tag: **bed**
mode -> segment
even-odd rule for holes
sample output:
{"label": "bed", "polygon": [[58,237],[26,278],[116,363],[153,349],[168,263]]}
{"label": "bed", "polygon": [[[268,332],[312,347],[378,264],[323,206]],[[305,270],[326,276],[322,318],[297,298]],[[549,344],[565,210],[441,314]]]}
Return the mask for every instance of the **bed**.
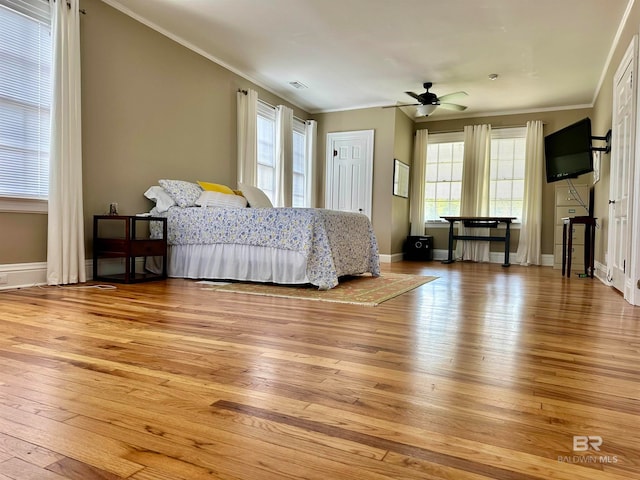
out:
{"label": "bed", "polygon": [[[168,276],[179,278],[268,282],[282,284],[312,284],[321,289],[335,288],[342,276],[368,273],[375,276],[380,274],[377,242],[369,219],[364,214],[311,208],[275,208],[267,206],[260,208],[236,208],[194,205],[183,202],[182,206],[177,204],[162,208],[157,205],[150,211],[150,215],[167,217],[168,235]],[[152,237],[162,235],[157,229],[152,223]]]}

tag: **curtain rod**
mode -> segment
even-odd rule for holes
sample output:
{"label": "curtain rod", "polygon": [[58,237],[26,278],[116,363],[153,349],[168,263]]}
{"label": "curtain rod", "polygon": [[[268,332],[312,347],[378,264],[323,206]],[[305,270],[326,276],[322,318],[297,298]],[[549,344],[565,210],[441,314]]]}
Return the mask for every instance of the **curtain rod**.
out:
{"label": "curtain rod", "polygon": [[[260,102],[271,108],[276,108],[276,106],[272,105],[267,102],[263,100],[259,99],[259,103]],[[243,94],[246,95],[248,94],[248,91],[244,89],[238,89],[238,92]]]}
{"label": "curtain rod", "polygon": [[[263,100],[258,100],[262,103],[267,106],[271,108],[276,109],[277,107],[268,103]],[[249,94],[248,93],[248,91],[244,89],[238,89],[238,93],[242,93],[245,95]],[[305,120],[295,116],[294,114],[293,118],[306,123],[310,120]]]}
{"label": "curtain rod", "polygon": [[[86,15],[86,10],[84,9],[78,9],[79,13]],[[70,7],[71,9],[71,4],[68,0],[66,3],[69,9]],[[57,0],[53,0],[55,4],[55,2]],[[50,0],[46,0],[49,2],[50,2]]]}
{"label": "curtain rod", "polygon": [[[497,126],[491,125],[492,130],[497,129],[525,128],[526,124],[522,125],[513,125]],[[460,130],[440,130],[429,132],[435,134],[454,133],[462,133],[464,130],[464,128]],[[542,122],[543,126],[547,124],[546,122]],[[469,126],[479,125],[481,124],[473,124]],[[429,130],[428,126],[426,129]],[[416,130],[421,130],[420,128]],[[428,122],[423,122],[426,123]]]}

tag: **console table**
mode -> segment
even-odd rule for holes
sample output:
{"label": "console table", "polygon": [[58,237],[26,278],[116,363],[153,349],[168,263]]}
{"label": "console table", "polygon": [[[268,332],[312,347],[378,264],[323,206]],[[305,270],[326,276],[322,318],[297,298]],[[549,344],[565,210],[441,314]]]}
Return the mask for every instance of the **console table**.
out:
{"label": "console table", "polygon": [[562,242],[562,275],[570,278],[572,258],[574,225],[579,224],[585,225],[585,237],[584,260],[585,275],[589,275],[592,279],[594,276],[594,259],[596,222],[597,218],[589,216],[577,216],[575,217],[566,217],[562,218],[563,223]]}
{"label": "console table", "polygon": [[[442,262],[446,264],[453,263],[453,243],[454,239],[461,240],[484,241],[499,241],[504,242],[505,246],[504,260],[503,267],[509,267],[510,235],[510,225],[517,217],[486,217],[464,216],[444,216],[439,218],[446,219],[449,223],[448,259]],[[454,223],[461,222],[465,227],[480,228],[496,228],[500,223],[504,223],[506,227],[504,236],[496,236],[490,235],[486,236],[478,235],[454,235]]]}

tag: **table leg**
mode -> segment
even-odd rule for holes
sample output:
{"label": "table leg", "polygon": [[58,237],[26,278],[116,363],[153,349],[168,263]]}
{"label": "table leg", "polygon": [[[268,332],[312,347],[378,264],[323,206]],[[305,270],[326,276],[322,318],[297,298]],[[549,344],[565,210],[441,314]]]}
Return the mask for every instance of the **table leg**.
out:
{"label": "table leg", "polygon": [[448,244],[448,256],[447,260],[446,260],[441,263],[448,264],[452,263],[454,262],[453,257],[453,238],[454,221],[450,221],[449,235]]}
{"label": "table leg", "polygon": [[572,258],[572,254],[573,246],[572,248],[573,228],[573,223],[569,219],[567,238],[567,269],[566,274],[568,278],[570,278],[571,270]]}
{"label": "table leg", "polygon": [[509,267],[510,265],[509,255],[510,253],[510,223],[506,221],[505,242],[505,250],[503,267]]}
{"label": "table leg", "polygon": [[562,242],[562,276],[565,276],[566,270],[567,247],[567,222],[563,221]]}
{"label": "table leg", "polygon": [[594,267],[595,245],[595,233],[596,227],[595,223],[590,225],[591,231],[590,255],[590,270],[591,268],[590,275],[592,279],[594,276]]}

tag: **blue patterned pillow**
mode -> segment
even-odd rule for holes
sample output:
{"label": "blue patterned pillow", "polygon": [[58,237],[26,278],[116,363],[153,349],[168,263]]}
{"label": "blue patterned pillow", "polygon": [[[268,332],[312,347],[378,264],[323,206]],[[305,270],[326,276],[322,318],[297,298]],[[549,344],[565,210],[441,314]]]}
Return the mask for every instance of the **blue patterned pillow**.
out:
{"label": "blue patterned pillow", "polygon": [[195,206],[196,202],[203,190],[198,184],[180,180],[172,180],[162,179],[158,182],[175,201],[178,206],[183,208],[188,207]]}

